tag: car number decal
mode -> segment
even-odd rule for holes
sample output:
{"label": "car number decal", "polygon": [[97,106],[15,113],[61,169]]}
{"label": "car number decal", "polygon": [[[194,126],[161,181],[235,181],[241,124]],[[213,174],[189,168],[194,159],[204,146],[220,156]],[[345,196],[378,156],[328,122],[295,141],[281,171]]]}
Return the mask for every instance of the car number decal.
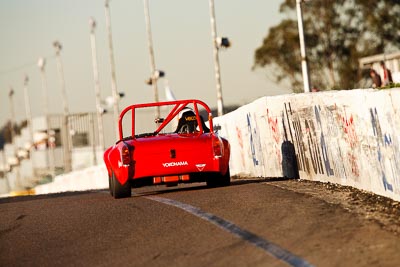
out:
{"label": "car number decal", "polygon": [[196,116],[189,116],[184,118],[186,119],[184,120],[189,121],[196,121],[197,120]]}

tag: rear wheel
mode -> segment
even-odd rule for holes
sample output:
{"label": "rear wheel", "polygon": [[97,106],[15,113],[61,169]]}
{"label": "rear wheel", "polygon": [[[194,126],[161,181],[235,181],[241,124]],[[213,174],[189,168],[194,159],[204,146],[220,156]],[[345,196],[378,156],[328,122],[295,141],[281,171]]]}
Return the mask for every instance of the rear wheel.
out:
{"label": "rear wheel", "polygon": [[120,198],[124,198],[131,197],[131,185],[128,179],[125,184],[121,185],[121,184],[118,180],[113,171],[112,175],[111,180],[112,190],[112,194],[116,199]]}
{"label": "rear wheel", "polygon": [[108,180],[109,178],[109,191],[111,196],[113,196],[113,189],[114,191],[113,186],[113,180],[111,175],[111,177],[109,176]]}
{"label": "rear wheel", "polygon": [[230,172],[229,167],[225,175],[221,175],[220,173],[213,174],[208,177],[206,181],[208,187],[216,187],[229,186],[230,184]]}
{"label": "rear wheel", "polygon": [[220,185],[223,186],[229,186],[231,182],[230,175],[230,171],[228,166],[228,169],[225,175],[221,176],[221,181]]}

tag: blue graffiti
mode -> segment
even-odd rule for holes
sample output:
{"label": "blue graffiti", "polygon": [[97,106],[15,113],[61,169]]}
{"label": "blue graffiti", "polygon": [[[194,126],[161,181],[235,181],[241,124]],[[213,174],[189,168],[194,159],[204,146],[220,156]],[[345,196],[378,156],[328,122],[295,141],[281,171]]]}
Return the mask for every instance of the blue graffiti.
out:
{"label": "blue graffiti", "polygon": [[334,175],[334,171],[331,167],[331,165],[328,156],[328,150],[323,131],[321,119],[320,114],[320,107],[315,106],[314,108],[316,119],[317,122],[321,131],[320,139],[320,143],[322,152],[322,155],[326,171],[328,176],[332,176]]}
{"label": "blue graffiti", "polygon": [[[257,166],[259,163],[256,156],[256,149],[253,136],[253,131],[251,121],[251,116],[249,112],[247,115],[248,132],[249,130],[250,136],[250,144],[252,156],[254,166]],[[256,134],[256,129],[254,129],[254,134]]]}
{"label": "blue graffiti", "polygon": [[382,163],[385,159],[383,154],[382,156],[381,146],[388,146],[392,144],[392,139],[390,135],[388,134],[382,134],[382,131],[379,120],[378,115],[377,109],[375,107],[374,109],[370,108],[371,121],[374,134],[377,138],[377,144],[378,150],[377,152],[378,160],[381,164],[382,180],[385,191],[387,190],[393,192],[393,185],[388,182],[384,168],[383,166],[382,168]]}
{"label": "blue graffiti", "polygon": [[391,145],[392,145],[392,140],[390,135],[389,134],[385,134],[384,137],[384,144],[388,146]]}
{"label": "blue graffiti", "polygon": [[389,183],[388,182],[386,178],[386,176],[384,172],[381,174],[383,174],[382,181],[383,179],[383,183],[385,190],[389,190],[389,191],[393,192],[393,185]]}
{"label": "blue graffiti", "polygon": [[382,138],[382,133],[378,117],[377,109],[375,107],[374,109],[370,108],[371,122],[374,134],[378,139],[378,145],[380,140],[381,136]]}

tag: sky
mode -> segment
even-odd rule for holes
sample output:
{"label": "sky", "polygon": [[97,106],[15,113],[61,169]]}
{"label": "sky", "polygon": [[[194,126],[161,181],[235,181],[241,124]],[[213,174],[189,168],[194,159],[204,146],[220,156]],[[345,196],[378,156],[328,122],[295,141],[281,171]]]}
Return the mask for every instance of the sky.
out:
{"label": "sky", "polygon": [[[41,78],[37,62],[40,57],[47,59],[45,69],[48,87],[50,113],[62,113],[61,85],[58,75],[53,42],[57,39],[62,45],[61,57],[62,59],[69,112],[95,112],[95,98],[90,35],[89,18],[93,17],[97,24],[95,31],[101,95],[103,99],[111,95],[111,73],[105,17],[104,0],[0,0],[0,128],[10,119],[10,105],[8,96],[11,86],[15,92],[14,98],[17,122],[21,122],[26,116],[24,100],[24,75],[29,77],[28,88],[32,117],[43,116],[43,100]],[[156,67],[166,73],[166,77],[158,81],[160,100],[165,100],[164,88],[166,80],[177,99],[193,98],[203,100],[212,108],[217,107],[217,102],[209,6],[209,0],[149,0],[150,12]],[[254,59],[254,51],[260,46],[270,27],[278,24],[283,19],[278,9],[281,1],[239,0],[215,0],[215,10],[218,36],[228,37],[232,43],[231,47],[220,52],[220,62],[223,98],[225,105],[243,105],[263,96],[291,93],[290,88],[284,88],[268,79],[265,70],[252,70]],[[111,0],[110,4],[112,35],[116,68],[117,88],[126,94],[120,103],[120,110],[132,103],[154,102],[153,89],[144,82],[150,75],[150,64],[144,14],[143,0]]]}

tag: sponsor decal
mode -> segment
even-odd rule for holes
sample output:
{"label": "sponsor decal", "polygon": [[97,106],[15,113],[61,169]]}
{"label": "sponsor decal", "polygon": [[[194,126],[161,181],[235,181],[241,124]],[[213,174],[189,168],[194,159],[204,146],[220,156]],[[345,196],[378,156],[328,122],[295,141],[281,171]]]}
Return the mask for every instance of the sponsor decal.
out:
{"label": "sponsor decal", "polygon": [[202,170],[203,172],[204,167],[205,169],[206,164],[197,164],[195,165],[201,173]]}
{"label": "sponsor decal", "polygon": [[172,162],[162,163],[163,167],[167,168],[170,167],[183,166],[187,166],[189,165],[187,161],[181,161],[177,162]]}
{"label": "sponsor decal", "polygon": [[197,121],[196,116],[189,116],[184,118],[186,119],[184,120],[189,121],[196,121],[196,119]]}

